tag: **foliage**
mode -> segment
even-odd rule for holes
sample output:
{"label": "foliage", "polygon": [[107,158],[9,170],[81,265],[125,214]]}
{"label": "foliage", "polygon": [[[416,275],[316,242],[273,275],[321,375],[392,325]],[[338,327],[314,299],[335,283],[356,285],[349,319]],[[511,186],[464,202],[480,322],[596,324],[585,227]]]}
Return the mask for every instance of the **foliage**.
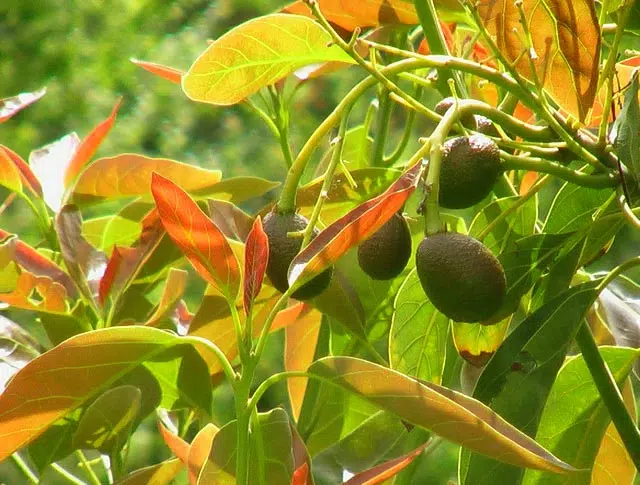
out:
{"label": "foliage", "polygon": [[[38,236],[0,229],[0,377],[0,462],[31,483],[336,484],[460,483],[565,484],[633,483],[640,461],[640,435],[636,423],[633,368],[639,354],[637,249],[616,266],[605,255],[614,242],[640,233],[640,114],[637,53],[622,50],[638,32],[632,16],[637,2],[543,1],[543,9],[526,2],[385,1],[303,0],[272,13],[233,20],[225,33],[193,54],[187,70],[184,51],[172,58],[133,59],[118,51],[100,52],[123,62],[118,75],[157,80],[157,95],[185,103],[179,88],[207,117],[213,104],[217,118],[239,109],[275,138],[267,149],[246,130],[236,138],[213,141],[227,159],[222,167],[197,166],[183,143],[114,149],[119,128],[146,129],[137,112],[127,114],[127,100],[113,99],[85,138],[43,130],[25,161],[10,135],[0,147],[1,222],[9,230],[13,207],[30,211]],[[482,253],[505,281],[489,316],[471,324],[424,293],[433,286],[448,299],[461,289],[447,287],[448,278],[423,277],[413,257],[388,280],[372,279],[358,265],[357,248],[402,213],[414,250],[445,232],[462,233],[465,251]],[[481,132],[499,155],[500,172],[488,195],[448,211],[440,201],[440,176],[447,140]],[[298,211],[310,224],[288,235],[302,244],[286,272],[284,294],[269,281],[270,241],[262,222],[274,212],[289,218]],[[20,87],[0,102],[0,124],[20,126],[18,112],[33,113],[60,94],[59,87],[28,91]],[[305,90],[321,97],[324,83],[337,77],[350,86],[312,128]],[[165,446],[163,457],[133,466],[129,457],[144,431]],[[257,160],[244,166],[226,150],[239,140],[257,153],[277,153],[278,170]],[[330,284],[319,296],[297,303],[296,291],[322,273],[332,275]],[[204,26],[214,10],[195,1],[179,13]],[[122,10],[152,30],[145,2],[120,2]],[[453,267],[464,260],[457,247],[446,245],[438,250]],[[457,269],[467,284],[479,281],[477,264],[463,264]],[[461,162],[467,171],[477,155],[471,147]],[[278,201],[266,203],[264,195],[278,186]],[[438,100],[449,97],[446,108],[432,109]],[[196,136],[197,153],[209,141]]]}

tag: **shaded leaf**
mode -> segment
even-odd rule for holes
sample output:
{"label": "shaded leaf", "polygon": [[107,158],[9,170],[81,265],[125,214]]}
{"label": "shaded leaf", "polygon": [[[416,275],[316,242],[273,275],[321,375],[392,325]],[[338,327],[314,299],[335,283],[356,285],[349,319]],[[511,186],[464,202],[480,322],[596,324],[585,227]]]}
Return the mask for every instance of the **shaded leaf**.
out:
{"label": "shaded leaf", "polygon": [[37,101],[45,95],[47,90],[45,87],[37,91],[22,93],[12,97],[0,99],[0,124],[6,121],[23,109],[27,107],[31,104]]}
{"label": "shaded leaf", "polygon": [[172,483],[174,479],[182,469],[184,465],[179,459],[173,458],[160,463],[136,470],[130,473],[115,483],[115,485],[168,485]]}
{"label": "shaded leaf", "polygon": [[446,343],[449,327],[449,319],[435,309],[429,300],[425,298],[424,291],[414,269],[405,279],[396,296],[394,306],[393,320],[389,337],[389,356],[391,368],[408,375],[440,385],[444,368]]}
{"label": "shaded leaf", "polygon": [[119,451],[129,438],[132,428],[140,409],[142,393],[137,387],[126,385],[110,389],[98,397],[87,409],[78,423],[78,427],[74,435],[74,443],[77,448],[87,448],[96,449],[106,454],[110,454]]}
{"label": "shaded leaf", "polygon": [[214,424],[209,423],[200,430],[193,440],[189,448],[187,464],[189,483],[192,485],[197,485],[199,475],[207,460],[215,437],[219,430]]}
{"label": "shaded leaf", "polygon": [[482,404],[459,393],[431,383],[414,379],[376,364],[349,357],[329,357],[318,360],[308,371],[362,397],[416,425],[429,429],[445,438],[482,453],[519,466],[542,469],[558,473],[574,470],[570,466],[559,460]]}
{"label": "shaded leaf", "polygon": [[176,184],[154,172],[152,184],[152,192],[157,205],[160,216],[168,234],[189,260],[198,272],[207,282],[221,290],[222,294],[229,300],[233,302],[238,294],[240,285],[240,273],[238,263],[225,237],[215,225],[188,195]]}
{"label": "shaded leaf", "polygon": [[294,462],[293,445],[290,425],[287,413],[282,408],[276,408],[268,412],[258,414],[258,426],[252,429],[250,454],[251,458],[249,473],[251,483],[286,484],[291,482],[294,471]]}
{"label": "shaded leaf", "polygon": [[253,218],[234,205],[229,202],[217,200],[208,200],[209,215],[212,221],[227,238],[242,242],[246,241],[253,224]]}
{"label": "shaded leaf", "polygon": [[639,99],[640,85],[639,79],[640,73],[640,69],[636,69],[631,80],[631,84],[625,95],[623,107],[615,121],[612,127],[610,135],[614,142],[617,154],[624,165],[628,167],[636,182],[640,182],[640,103]]}
{"label": "shaded leaf", "polygon": [[111,129],[115,121],[117,112],[120,106],[122,98],[119,98],[115,104],[109,117],[96,126],[82,142],[77,148],[74,155],[65,172],[65,177],[64,182],[66,187],[71,184],[82,170],[89,162]]}
{"label": "shaded leaf", "polygon": [[607,202],[611,194],[610,190],[602,190],[583,187],[573,184],[565,183],[557,193],[547,216],[543,230],[552,233],[566,233],[578,230],[593,223],[593,215],[597,209]]}
{"label": "shaded leaf", "polygon": [[261,289],[269,257],[269,244],[267,236],[263,229],[261,217],[258,215],[246,240],[245,251],[244,284],[243,301],[245,313],[249,315],[254,301]]}
{"label": "shaded leaf", "polygon": [[336,45],[330,44],[331,37],[320,25],[308,18],[294,15],[273,14],[250,20],[234,28],[211,44],[199,57],[182,78],[182,87],[187,96],[194,100],[219,105],[229,105],[236,104],[263,87],[273,84],[302,66],[329,61],[341,61],[347,63],[355,63],[352,59]]}
{"label": "shaded leaf", "polygon": [[131,57],[130,61],[135,64],[149,72],[150,72],[158,76],[175,84],[180,84],[182,76],[184,72],[180,70],[167,66],[160,64],[135,59]]}
{"label": "shaded leaf", "polygon": [[406,455],[399,457],[376,466],[366,471],[358,473],[342,485],[378,485],[393,477],[406,467],[423,452],[427,442]]}
{"label": "shaded leaf", "polygon": [[289,268],[288,279],[290,287],[295,284],[302,285],[334,263],[347,251],[373,234],[396,212],[402,207],[417,185],[424,167],[421,163],[417,163],[404,173],[382,194],[362,204],[329,226],[315,237],[293,260]]}
{"label": "shaded leaf", "polygon": [[141,365],[145,365],[153,373],[161,377],[158,381],[163,391],[163,405],[169,408],[176,404],[195,406],[208,413],[211,401],[209,376],[201,358],[190,345],[185,345],[180,337],[153,328],[136,326],[123,328],[110,328],[88,332],[71,338],[30,362],[16,374],[0,397],[0,461],[32,441],[55,422],[107,388],[117,379],[126,375]]}
{"label": "shaded leaf", "polygon": [[[605,318],[606,323],[614,336],[616,345],[640,349],[640,288],[629,285],[625,287],[615,281],[609,287],[603,290],[599,296],[599,300],[601,311]],[[637,362],[634,367],[637,374],[640,370],[640,366]]]}
{"label": "shaded leaf", "polygon": [[281,182],[276,182],[257,177],[249,176],[238,176],[225,179],[210,187],[194,190],[192,194],[194,197],[207,196],[218,200],[230,202],[234,204],[239,204],[253,198],[260,197],[279,186]]}
{"label": "shaded leaf", "polygon": [[157,327],[166,319],[173,315],[185,291],[188,279],[188,274],[186,271],[174,268],[170,268],[166,278],[163,292],[155,311],[143,325]]}
{"label": "shaded leaf", "polygon": [[[591,469],[605,432],[611,420],[608,410],[602,402],[599,392],[584,360],[581,355],[568,360],[560,370],[549,395],[536,436],[537,441],[559,457],[582,471],[574,474],[569,479],[556,477],[530,470],[525,473],[522,485],[547,485],[555,484],[588,485],[591,480]],[[633,363],[640,354],[640,350],[611,347],[600,347],[601,354],[618,385],[622,384],[631,370]]]}
{"label": "shaded leaf", "polygon": [[64,205],[64,198],[66,190],[65,181],[65,174],[81,142],[77,134],[73,132],[39,149],[32,151],[29,156],[29,164],[33,173],[41,184],[44,200],[48,207],[55,213]]}
{"label": "shaded leaf", "polygon": [[11,160],[18,171],[22,180],[22,184],[27,186],[37,197],[42,197],[42,188],[40,183],[28,164],[15,152],[7,147],[0,144],[0,158],[2,155],[1,151]]}
{"label": "shaded leaf", "polygon": [[70,201],[80,206],[84,206],[118,198],[149,195],[151,191],[152,173],[156,173],[164,177],[169,178],[189,192],[214,186],[221,180],[221,172],[217,170],[208,170],[172,160],[160,158],[152,158],[136,154],[122,154],[112,157],[102,158],[95,161],[80,174],[73,188]]}
{"label": "shaded leaf", "polygon": [[[279,313],[278,317],[292,319],[294,323],[289,323],[285,328],[284,368],[288,371],[306,371],[313,360],[320,329],[322,314],[305,303],[299,303]],[[287,385],[294,418],[299,418],[307,384],[307,378],[287,379]]]}
{"label": "shaded leaf", "polygon": [[[562,108],[583,121],[595,98],[599,72],[600,30],[595,9],[594,3],[588,0],[571,1],[565,0],[545,0],[542,4],[526,2],[522,3],[529,33],[537,57],[534,61],[537,77],[542,85]],[[526,78],[533,82],[526,42],[527,36],[520,22],[520,14],[516,4],[507,0],[492,0],[479,3],[477,7],[481,18],[490,35],[494,37],[498,48],[505,57],[507,61],[514,64],[517,71]]]}
{"label": "shaded leaf", "polygon": [[16,372],[22,368],[35,357],[38,355],[37,344],[28,333],[15,323],[4,316],[0,315],[0,393],[4,390],[6,384]]}
{"label": "shaded leaf", "polygon": [[311,468],[311,459],[309,455],[304,442],[295,427],[290,422],[290,427],[292,438],[292,444],[295,470],[293,473],[291,481],[291,485],[314,485],[314,481],[310,470]]}

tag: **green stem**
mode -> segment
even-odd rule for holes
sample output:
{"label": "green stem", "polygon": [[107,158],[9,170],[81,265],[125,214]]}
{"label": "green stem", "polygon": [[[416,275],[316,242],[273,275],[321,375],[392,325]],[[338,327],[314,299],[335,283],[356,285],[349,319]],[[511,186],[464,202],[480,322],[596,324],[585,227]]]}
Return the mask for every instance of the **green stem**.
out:
{"label": "green stem", "polygon": [[71,483],[75,485],[88,485],[83,481],[81,480],[61,466],[56,463],[52,463],[51,466],[54,470],[66,480]]}
{"label": "green stem", "polygon": [[195,346],[202,345],[206,347],[214,353],[221,365],[223,371],[228,381],[232,384],[236,381],[236,374],[230,362],[222,350],[212,342],[207,339],[191,335],[189,336],[182,337],[185,341],[190,342]]}
{"label": "green stem", "polygon": [[12,460],[22,473],[29,481],[30,483],[34,484],[38,484],[39,480],[38,478],[29,467],[28,465],[17,452],[11,455]]}
{"label": "green stem", "polygon": [[[392,154],[384,158],[383,162],[385,166],[391,166],[399,159],[406,148],[411,137],[413,126],[415,119],[416,111],[412,109],[408,111],[402,138],[401,138]],[[420,100],[422,93],[422,86],[418,85],[417,84],[413,97]]]}
{"label": "green stem", "polygon": [[274,320],[277,314],[285,305],[293,291],[293,287],[289,287],[286,292],[282,294],[280,298],[272,308],[264,324],[252,355],[257,360],[259,360],[262,354],[269,333]]}
{"label": "green stem", "polygon": [[291,378],[302,377],[313,378],[318,376],[302,371],[284,371],[270,376],[261,383],[257,388],[248,403],[247,409],[256,409],[257,404],[269,387],[281,381]]}
{"label": "green stem", "polygon": [[576,341],[601,397],[621,438],[623,443],[637,470],[640,470],[640,433],[633,418],[629,414],[625,406],[623,398],[613,376],[601,355],[592,333],[585,320],[580,327],[576,336]]}
{"label": "green stem", "polygon": [[374,147],[372,155],[372,161],[371,165],[375,167],[383,165],[384,154],[392,111],[392,103],[389,90],[383,87],[380,91],[378,98],[380,105],[377,116],[376,123],[376,134],[374,138]]}
{"label": "green stem", "polygon": [[593,188],[608,188],[617,186],[619,183],[619,179],[611,174],[597,174],[593,175],[569,168],[558,163],[539,158],[531,157],[517,156],[501,151],[502,165],[504,170],[526,170],[549,174],[577,185]]}
{"label": "green stem", "polygon": [[88,462],[82,450],[76,450],[75,454],[78,458],[82,467],[85,471],[91,482],[95,485],[101,485],[101,483],[90,464]]}
{"label": "green stem", "polygon": [[236,408],[236,417],[237,437],[236,448],[237,452],[236,465],[236,481],[237,485],[249,485],[250,435],[251,407],[249,407],[249,400],[250,390],[258,360],[251,358],[246,362],[243,361],[242,376],[235,387],[235,391],[234,395]]}
{"label": "green stem", "polygon": [[268,114],[263,110],[254,104],[250,100],[246,100],[242,105],[248,107],[252,112],[256,114],[264,121],[268,128],[272,133],[276,137],[280,137],[278,128],[274,122]]}
{"label": "green stem", "polygon": [[634,212],[631,208],[627,202],[627,198],[621,185],[617,189],[616,200],[621,210],[623,216],[635,229],[640,230],[640,218],[634,214]]}

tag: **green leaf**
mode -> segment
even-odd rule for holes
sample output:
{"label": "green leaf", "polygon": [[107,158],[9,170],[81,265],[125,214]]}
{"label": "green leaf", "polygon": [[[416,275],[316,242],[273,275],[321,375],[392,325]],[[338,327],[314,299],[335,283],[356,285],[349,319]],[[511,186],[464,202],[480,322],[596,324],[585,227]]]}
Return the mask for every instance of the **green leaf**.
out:
{"label": "green leaf", "polygon": [[[570,359],[561,369],[552,388],[542,416],[536,437],[537,441],[559,457],[579,469],[585,470],[568,477],[559,477],[530,470],[525,473],[523,485],[589,485],[591,481],[591,469],[610,420],[610,416],[600,397],[599,393],[583,358],[579,355]],[[615,347],[600,347],[600,352],[618,385],[621,386],[631,370],[634,362],[640,354],[640,350],[636,349]]]}
{"label": "green leaf", "polygon": [[169,485],[183,468],[184,466],[179,459],[173,458],[160,463],[133,471],[121,479],[117,481],[115,485]]}
{"label": "green leaf", "polygon": [[557,193],[547,216],[543,231],[546,233],[567,233],[582,229],[593,222],[593,213],[606,202],[611,195],[611,190],[596,189],[584,187],[569,183],[565,183]]}
{"label": "green leaf", "polygon": [[[576,286],[562,293],[526,318],[507,338],[487,365],[475,388],[474,397],[482,402],[489,404],[492,410],[529,436],[534,436],[549,392],[575,334],[585,315],[597,297],[600,280],[595,280]],[[500,481],[511,484],[518,484],[522,477],[523,469],[499,463],[494,460],[462,449],[460,460],[460,485],[486,485]]]}
{"label": "green leaf", "polygon": [[367,400],[382,409],[392,412],[408,422],[431,430],[444,438],[474,450],[520,467],[528,467],[561,473],[572,471],[572,467],[559,460],[478,401],[452,390],[430,383],[417,380],[376,364],[350,357],[326,357],[314,363],[309,369],[309,373],[314,374]]}
{"label": "green leaf", "polygon": [[426,296],[414,269],[404,280],[398,292],[395,300],[393,318],[389,340],[389,355],[391,368],[408,375],[434,383],[440,384],[445,362],[445,352],[449,327],[449,319],[435,309]]}
{"label": "green leaf", "polygon": [[614,141],[616,152],[622,162],[630,171],[637,183],[640,183],[640,103],[638,97],[640,86],[639,78],[640,74],[640,70],[636,69],[632,77],[630,86],[626,92],[623,107],[619,115],[614,122],[611,133],[611,137]]}
{"label": "green leaf", "polygon": [[192,194],[193,197],[209,197],[218,200],[226,201],[235,204],[239,204],[253,198],[261,197],[268,192],[279,186],[281,182],[276,182],[257,177],[249,176],[239,176],[222,180],[213,186],[199,190],[195,190]]}
{"label": "green leaf", "polygon": [[492,325],[475,325],[466,323],[452,322],[452,334],[455,346],[460,356],[475,367],[483,367],[493,355],[503,341],[513,316],[509,316]]}
{"label": "green leaf", "polygon": [[236,104],[262,88],[272,84],[303,66],[324,62],[335,61],[354,63],[352,59],[336,45],[331,44],[331,36],[317,23],[311,19],[295,15],[273,14],[250,20],[234,28],[211,44],[198,58],[182,78],[182,86],[186,95],[193,100],[218,105],[229,105]]}

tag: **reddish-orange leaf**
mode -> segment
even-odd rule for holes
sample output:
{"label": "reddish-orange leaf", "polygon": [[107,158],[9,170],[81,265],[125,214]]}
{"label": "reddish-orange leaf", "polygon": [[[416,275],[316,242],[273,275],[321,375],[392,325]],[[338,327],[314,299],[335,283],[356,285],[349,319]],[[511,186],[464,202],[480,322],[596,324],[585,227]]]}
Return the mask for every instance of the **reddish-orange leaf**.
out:
{"label": "reddish-orange leaf", "polygon": [[171,430],[159,419],[158,422],[158,428],[165,443],[173,453],[183,464],[188,465],[188,461],[190,445],[177,434]]}
{"label": "reddish-orange leaf", "polygon": [[213,443],[215,437],[219,430],[216,426],[210,423],[201,429],[193,440],[189,449],[187,465],[189,482],[192,485],[197,485],[199,475],[209,456]]}
{"label": "reddish-orange leaf", "polygon": [[347,251],[372,235],[395,213],[402,208],[406,200],[413,192],[417,185],[424,167],[423,163],[416,163],[404,173],[382,194],[360,205],[330,225],[315,238],[294,258],[289,269],[288,279],[290,286],[297,282],[301,285],[337,261]]}
{"label": "reddish-orange leaf", "polygon": [[378,485],[393,477],[407,466],[422,453],[426,445],[426,443],[409,453],[398,458],[391,460],[359,473],[347,481],[342,485]]}
{"label": "reddish-orange leaf", "polygon": [[22,93],[12,97],[0,99],[0,123],[5,122],[20,111],[41,98],[46,94],[46,88],[43,88],[38,91],[32,92]]}
{"label": "reddish-orange leaf", "polygon": [[180,460],[173,458],[160,463],[139,469],[131,472],[116,482],[116,485],[168,485],[174,482],[175,478],[184,466]]}
{"label": "reddish-orange leaf", "polygon": [[24,271],[19,274],[16,288],[12,292],[6,293],[0,293],[0,301],[9,305],[15,308],[52,313],[61,313],[65,312],[67,308],[66,303],[67,293],[64,287],[47,276],[36,276],[28,271]]}
{"label": "reddish-orange leaf", "polygon": [[304,442],[298,431],[292,423],[289,424],[292,440],[292,449],[294,461],[294,471],[292,478],[291,485],[313,485],[313,478],[310,472],[311,458]]}
{"label": "reddish-orange leaf", "polygon": [[261,288],[269,256],[269,252],[268,239],[264,231],[260,215],[255,220],[251,230],[246,240],[245,253],[244,284],[244,305],[245,313],[249,314],[250,309]]}
{"label": "reddish-orange leaf", "polygon": [[[455,28],[455,24],[450,24],[440,21],[439,23],[449,52],[454,52],[454,42],[453,31]],[[431,53],[429,46],[425,39],[422,39],[419,45],[418,49],[418,53],[425,55],[427,55]]]}
{"label": "reddish-orange leaf", "polygon": [[0,186],[4,186],[12,192],[18,193],[22,193],[22,179],[20,173],[10,157],[4,151],[0,149]]}
{"label": "reddish-orange leaf", "polygon": [[42,197],[42,188],[40,183],[28,164],[17,153],[5,146],[0,145],[0,152],[4,152],[13,162],[20,174],[23,184],[27,186],[35,195]]}
{"label": "reddish-orange leaf", "polygon": [[[108,262],[104,273],[99,285],[98,296],[98,301],[101,306],[104,306],[107,297],[113,284],[123,259],[124,259],[121,251],[118,246],[114,246],[111,257]],[[125,250],[128,248],[122,248]]]}
{"label": "reddish-orange leaf", "polygon": [[[615,67],[616,71],[616,75],[614,79],[613,89],[614,95],[619,93],[623,89],[627,87],[636,68],[640,67],[640,56],[634,56],[617,63]],[[601,121],[603,110],[603,104],[606,98],[606,86],[602,86],[594,102],[588,125],[590,127],[598,127]],[[615,105],[615,113],[618,114],[622,107],[623,96],[617,96],[617,101]],[[609,121],[612,122],[614,118],[613,109],[609,113]]]}
{"label": "reddish-orange leaf", "polygon": [[303,463],[300,467],[295,470],[292,476],[291,485],[307,485],[310,476],[309,471],[309,466],[307,463]]}
{"label": "reddish-orange leaf", "polygon": [[119,98],[116,102],[109,117],[104,120],[94,128],[88,136],[81,142],[65,172],[65,186],[69,186],[78,175],[93,156],[102,142],[109,132],[115,121],[117,112],[123,98]]}
{"label": "reddish-orange leaf", "polygon": [[[319,334],[322,315],[319,311],[304,303],[299,303],[279,313],[276,319],[288,319],[287,325],[285,329],[285,343],[284,364],[286,371],[305,371],[312,363]],[[294,417],[298,420],[300,413],[307,384],[307,378],[287,379],[287,384]]]}
{"label": "reddish-orange leaf", "polygon": [[538,178],[538,173],[531,171],[526,172],[521,181],[519,189],[519,195],[525,195],[531,188],[536,182]]}
{"label": "reddish-orange leaf", "polygon": [[[21,267],[36,276],[46,276],[63,286],[66,291],[70,296],[75,297],[77,292],[74,284],[68,274],[52,261],[36,251],[34,248],[19,240],[15,240],[15,244],[14,261]],[[0,240],[3,240],[11,234],[1,229],[0,230]]]}
{"label": "reddish-orange leaf", "polygon": [[150,72],[158,76],[175,84],[180,85],[182,76],[183,76],[184,72],[174,68],[160,64],[149,62],[131,58],[130,61],[135,64],[149,72]]}
{"label": "reddish-orange leaf", "polygon": [[157,327],[166,319],[174,316],[180,325],[184,324],[180,314],[186,317],[187,323],[190,318],[185,304],[180,300],[185,291],[188,279],[188,274],[186,271],[174,268],[170,268],[165,280],[164,290],[159,302],[154,312],[143,325]]}
{"label": "reddish-orange leaf", "polygon": [[167,232],[202,277],[213,286],[220,290],[227,300],[234,301],[239,292],[240,282],[240,272],[238,263],[226,238],[186,192],[168,179],[154,173],[152,177],[151,190],[157,206],[160,217]]}

